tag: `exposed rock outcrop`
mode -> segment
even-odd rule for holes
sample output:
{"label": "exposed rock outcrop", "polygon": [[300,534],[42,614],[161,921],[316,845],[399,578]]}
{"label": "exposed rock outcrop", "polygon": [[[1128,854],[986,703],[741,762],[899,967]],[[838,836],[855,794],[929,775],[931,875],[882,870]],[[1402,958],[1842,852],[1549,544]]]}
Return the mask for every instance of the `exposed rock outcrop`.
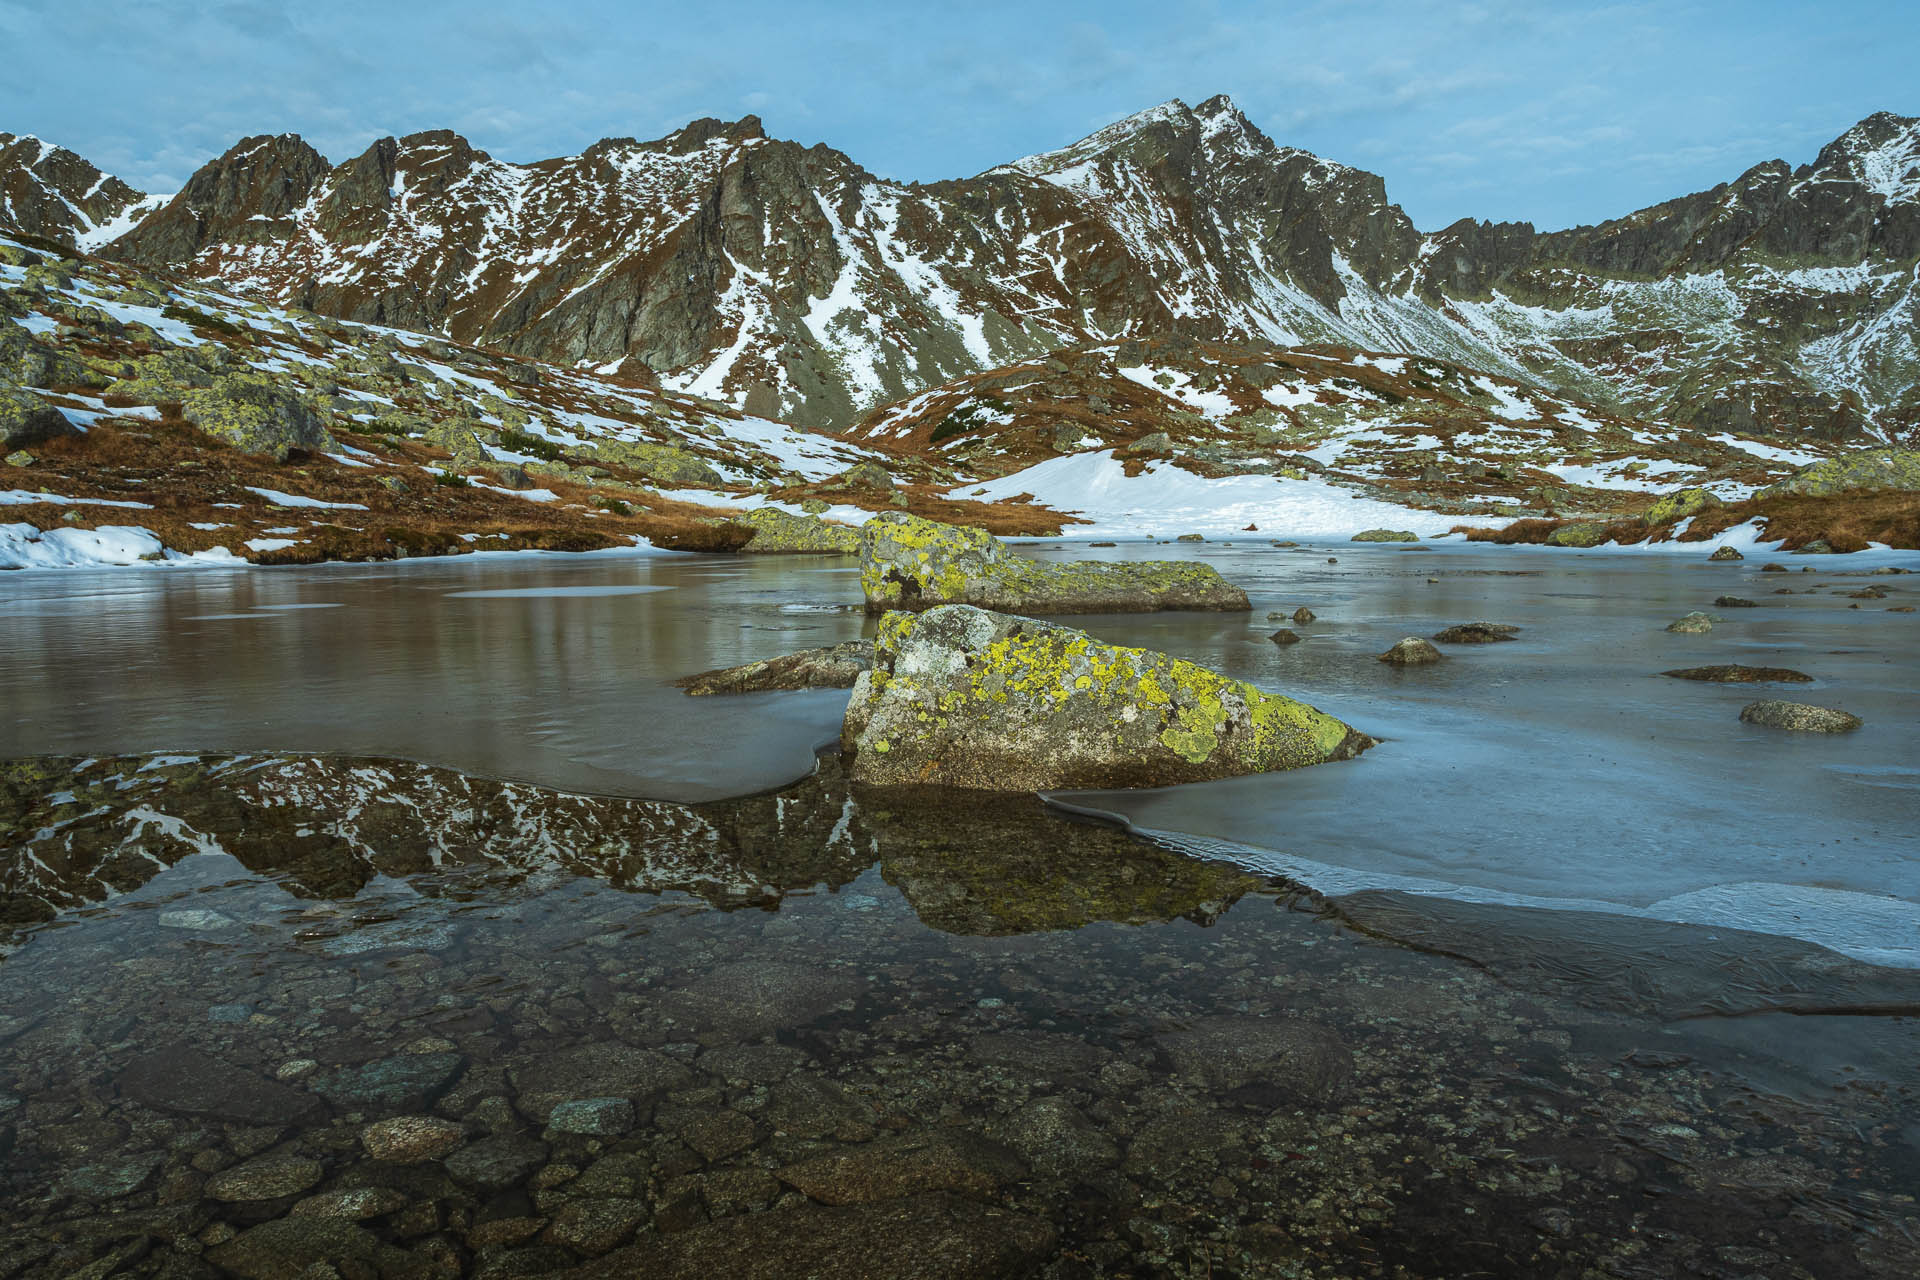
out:
{"label": "exposed rock outcrop", "polygon": [[1888,490],[1911,491],[1920,489],[1920,450],[1890,447],[1853,453],[1815,463],[1792,476],[1760,491],[1760,497],[1787,495],[1828,496],[1846,492]]}
{"label": "exposed rock outcrop", "polygon": [[748,512],[738,519],[756,530],[754,537],[742,549],[743,553],[756,554],[805,553],[855,555],[860,552],[860,531],[853,527],[830,523],[812,515],[796,515],[775,507],[762,507]]}
{"label": "exposed rock outcrop", "polygon": [[321,417],[308,405],[271,376],[254,373],[238,373],[218,376],[210,389],[185,392],[182,415],[200,429],[246,452],[271,455],[283,461],[294,450],[321,451],[338,447]]}
{"label": "exposed rock outcrop", "polygon": [[880,624],[873,669],[857,681],[841,734],[854,781],[876,784],[931,784],[991,791],[1164,785],[1291,768],[1350,758],[1374,744],[1372,739],[1322,711],[1164,654],[1101,643],[1078,629],[952,604],[921,613],[890,612]]}
{"label": "exposed rock outcrop", "polygon": [[860,674],[872,667],[875,644],[869,640],[855,640],[828,647],[812,649],[733,667],[705,672],[675,682],[691,696],[822,688],[852,688]]}
{"label": "exposed rock outcrop", "polygon": [[1081,562],[1054,564],[1018,557],[986,531],[952,526],[897,512],[877,515],[861,531],[861,576],[868,612],[876,613],[891,609],[925,609],[958,602],[1007,612],[1049,614],[1148,612],[1163,610],[1247,610],[1251,606],[1244,591],[1225,581],[1212,566],[1185,562]]}

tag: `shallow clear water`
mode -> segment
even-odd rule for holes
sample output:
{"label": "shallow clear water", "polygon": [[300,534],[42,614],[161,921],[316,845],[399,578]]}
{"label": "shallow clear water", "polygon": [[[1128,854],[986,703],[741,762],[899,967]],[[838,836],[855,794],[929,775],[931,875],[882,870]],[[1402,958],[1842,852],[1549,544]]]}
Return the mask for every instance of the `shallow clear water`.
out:
{"label": "shallow clear water", "polygon": [[1810,947],[1627,922],[1601,943],[1551,914],[1363,894],[1321,909],[1284,886],[1047,814],[1032,799],[869,793],[823,774],[784,793],[700,808],[566,796],[403,763],[255,757],[102,761],[38,776],[81,808],[58,865],[111,879],[121,892],[25,932],[0,967],[0,1212],[10,1243],[4,1274],[241,1275],[510,1275],[629,1276],[848,1276],[948,1275],[1389,1277],[1655,1275],[1906,1278],[1920,1263],[1920,1126],[1913,1125],[1920,975],[1850,964]]}

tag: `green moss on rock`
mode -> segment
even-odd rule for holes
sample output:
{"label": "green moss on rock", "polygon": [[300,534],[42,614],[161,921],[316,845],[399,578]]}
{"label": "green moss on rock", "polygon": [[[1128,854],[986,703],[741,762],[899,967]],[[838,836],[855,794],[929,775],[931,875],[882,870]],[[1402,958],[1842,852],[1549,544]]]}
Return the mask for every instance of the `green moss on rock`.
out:
{"label": "green moss on rock", "polygon": [[930,784],[993,791],[1057,788],[1154,786],[1294,768],[1354,756],[1373,740],[1317,709],[1164,654],[1104,644],[1079,630],[961,605],[948,605],[920,614],[892,611],[880,622],[873,669],[857,681],[841,734],[854,780],[881,785]]}
{"label": "green moss on rock", "polygon": [[1920,449],[1885,447],[1850,454],[1817,463],[1759,492],[1758,497],[1789,495],[1827,496],[1844,492],[1883,490],[1913,491],[1920,488]]}
{"label": "green moss on rock", "polygon": [[1693,516],[1704,510],[1722,505],[1720,498],[1705,488],[1694,487],[1681,489],[1660,498],[1650,507],[1642,518],[1649,527],[1670,524]]}
{"label": "green moss on rock", "polygon": [[1560,526],[1552,531],[1545,540],[1545,545],[1561,547],[1589,548],[1601,545],[1609,540],[1606,526],[1591,522],[1572,522]]}
{"label": "green moss on rock", "polygon": [[1181,610],[1249,610],[1245,592],[1225,581],[1211,565],[1180,562],[1095,562],[1045,563],[1018,557],[984,530],[947,525],[897,511],[877,516],[861,529],[862,584],[869,613],[895,609],[923,609],[961,602],[1009,612],[1055,614]]}
{"label": "green moss on rock", "polygon": [[589,443],[578,451],[637,472],[666,487],[712,488],[723,483],[723,477],[709,464],[697,455],[679,448],[647,442],[600,440]]}
{"label": "green moss on rock", "polygon": [[0,447],[11,451],[62,437],[80,434],[61,411],[32,393],[0,385]]}
{"label": "green moss on rock", "polygon": [[746,513],[740,520],[756,530],[755,537],[741,549],[747,554],[810,553],[852,555],[860,553],[860,532],[855,528],[829,523],[811,515],[796,515],[775,507],[763,507]]}

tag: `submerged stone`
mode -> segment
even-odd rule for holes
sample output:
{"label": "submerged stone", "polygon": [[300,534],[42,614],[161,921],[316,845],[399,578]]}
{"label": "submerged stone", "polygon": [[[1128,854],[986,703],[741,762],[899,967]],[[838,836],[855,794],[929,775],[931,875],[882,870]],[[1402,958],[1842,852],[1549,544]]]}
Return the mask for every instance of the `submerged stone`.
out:
{"label": "submerged stone", "polygon": [[1024,1164],[1010,1149],[963,1130],[923,1132],[876,1140],[777,1170],[777,1178],[811,1198],[830,1205],[869,1203],[933,1191],[951,1191],[978,1196],[990,1195],[999,1185],[1019,1180],[1027,1174]]}
{"label": "submerged stone", "polygon": [[1712,631],[1714,620],[1711,615],[1698,611],[1692,611],[1664,628],[1668,632],[1688,634],[1703,634]]}
{"label": "submerged stone", "polygon": [[252,1071],[211,1057],[185,1046],[171,1046],[143,1055],[130,1064],[121,1076],[120,1087],[127,1097],[147,1107],[246,1124],[285,1125],[296,1122],[316,1109],[313,1099],[295,1089],[270,1081]]}
{"label": "submerged stone", "polygon": [[876,613],[891,609],[928,609],[947,604],[967,604],[1016,613],[1091,613],[1172,610],[1249,610],[1245,592],[1225,581],[1211,565],[1176,562],[1103,562],[1043,563],[1014,555],[1002,542],[982,530],[947,525],[898,512],[876,516],[861,531],[861,576],[868,612]]}
{"label": "submerged stone", "polygon": [[841,735],[855,781],[884,785],[929,784],[992,791],[1153,786],[1286,769],[1352,757],[1374,741],[1324,712],[1167,655],[1106,644],[1072,628],[954,604],[919,615],[892,612],[880,624],[874,669],[856,683]]}
{"label": "submerged stone", "polygon": [[324,1167],[316,1160],[284,1156],[272,1156],[242,1164],[216,1175],[206,1185],[206,1195],[212,1199],[227,1202],[250,1202],[279,1199],[304,1192],[319,1182],[324,1175]]}
{"label": "submerged stone", "polygon": [[406,1054],[339,1069],[314,1077],[311,1088],[338,1108],[349,1111],[422,1112],[451,1087],[466,1063],[458,1053]]}
{"label": "submerged stone", "polygon": [[1837,709],[1777,700],[1764,700],[1747,705],[1740,713],[1740,720],[1746,723],[1794,731],[1832,733],[1847,732],[1861,727],[1864,723],[1859,717]]}

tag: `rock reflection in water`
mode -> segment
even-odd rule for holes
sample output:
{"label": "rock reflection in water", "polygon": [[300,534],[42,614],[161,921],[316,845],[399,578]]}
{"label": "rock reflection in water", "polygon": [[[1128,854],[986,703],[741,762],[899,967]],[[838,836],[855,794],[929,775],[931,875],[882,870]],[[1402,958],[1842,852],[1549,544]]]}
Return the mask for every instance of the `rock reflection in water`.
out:
{"label": "rock reflection in water", "polygon": [[[1764,1052],[1704,1030],[1726,1018],[1661,1023],[1645,1000],[1588,997],[1574,940],[1538,930],[1512,961],[1474,953],[1487,918],[1425,921],[1403,901],[1347,904],[1356,923],[1471,957],[1486,969],[1370,936],[1277,886],[1017,803],[851,791],[830,774],[783,793],[697,809],[561,795],[392,761],[251,759],[15,763],[5,775],[14,916],[59,916],[21,931],[0,970],[1,1276],[789,1276],[800,1259],[833,1276],[1909,1276],[1918,1269],[1912,1081],[1904,1075],[1784,1091],[1727,1070]],[[1830,1017],[1897,1056],[1910,1019]],[[1805,964],[1779,972],[1809,990],[1822,976]]]}

